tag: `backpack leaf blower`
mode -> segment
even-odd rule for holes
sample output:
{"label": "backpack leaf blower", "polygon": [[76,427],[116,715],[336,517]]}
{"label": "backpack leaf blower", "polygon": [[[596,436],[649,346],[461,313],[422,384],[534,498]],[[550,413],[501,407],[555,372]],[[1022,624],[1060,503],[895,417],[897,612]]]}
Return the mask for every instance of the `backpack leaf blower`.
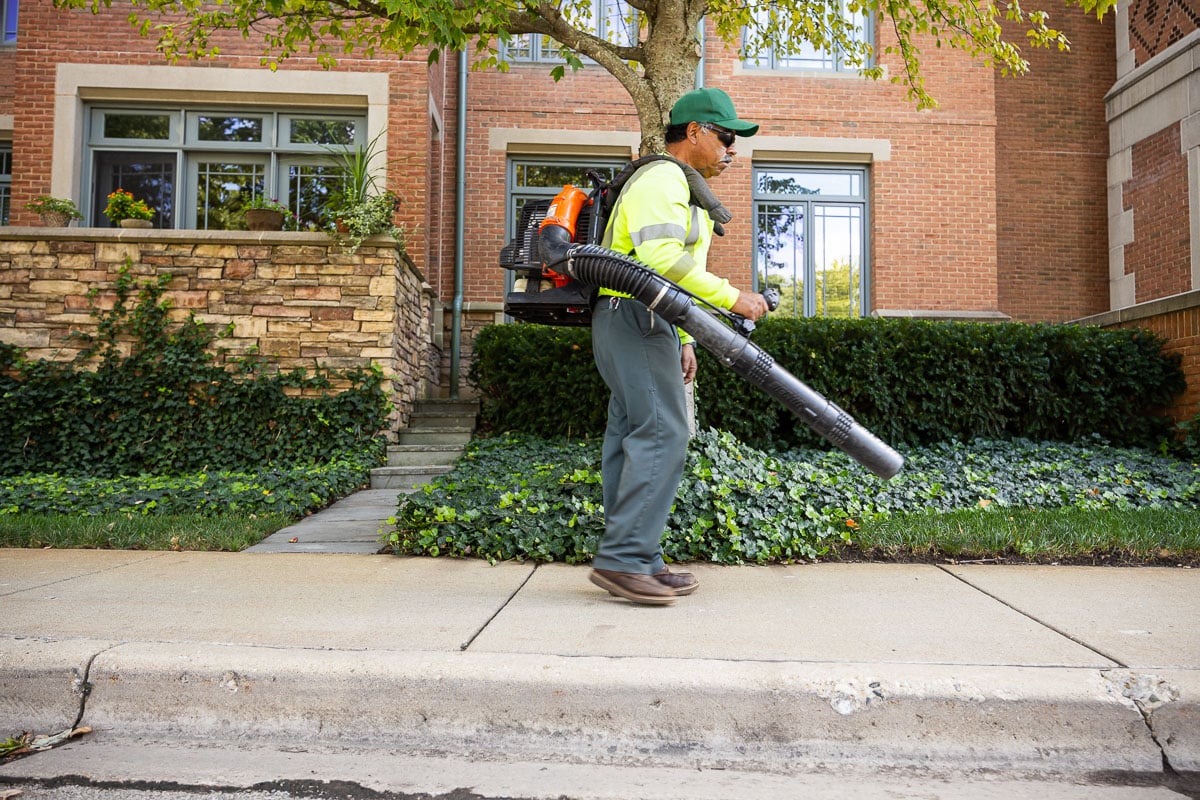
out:
{"label": "backpack leaf blower", "polygon": [[[506,300],[506,311],[521,319],[552,324],[590,324],[590,298],[600,286],[629,294],[671,323],[683,329],[727,367],[784,405],[809,427],[878,476],[888,480],[903,467],[903,457],[854,420],[849,414],[792,375],[730,322],[733,316],[719,309],[707,308],[693,295],[634,258],[586,241],[578,241],[581,212],[594,205],[595,191],[590,199],[580,188],[568,185],[548,205],[536,210],[525,205],[530,218],[521,220],[528,229],[520,242],[516,240],[502,253],[501,264],[513,270],[518,249],[526,258],[527,280],[551,281],[553,285],[532,295],[550,295],[528,305],[511,293]],[[584,230],[594,226],[595,219],[584,220]],[[550,311],[553,302],[566,300]]]}

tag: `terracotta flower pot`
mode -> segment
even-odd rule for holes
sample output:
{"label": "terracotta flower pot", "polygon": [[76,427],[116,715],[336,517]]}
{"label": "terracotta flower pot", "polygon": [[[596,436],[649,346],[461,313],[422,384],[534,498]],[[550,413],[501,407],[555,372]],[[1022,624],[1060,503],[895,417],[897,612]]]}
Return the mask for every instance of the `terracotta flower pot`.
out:
{"label": "terracotta flower pot", "polygon": [[252,231],[275,231],[282,230],[284,216],[281,211],[269,209],[249,209],[244,212],[247,228]]}

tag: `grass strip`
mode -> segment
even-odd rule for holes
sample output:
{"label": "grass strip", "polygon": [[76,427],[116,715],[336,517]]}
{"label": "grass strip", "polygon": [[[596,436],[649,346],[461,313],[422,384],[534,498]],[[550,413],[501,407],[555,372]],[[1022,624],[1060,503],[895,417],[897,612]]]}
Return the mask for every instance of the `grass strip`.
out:
{"label": "grass strip", "polygon": [[0,515],[0,548],[67,548],[135,550],[214,551],[236,552],[258,543],[267,536],[292,523],[293,517],[281,514],[228,514],[216,516],[190,515],[132,515],[113,513],[92,516],[82,515],[20,513]]}
{"label": "grass strip", "polygon": [[1139,508],[1123,510],[1063,508],[1055,509],[1006,508],[990,510],[960,510],[936,513],[904,513],[857,524],[851,535],[852,542],[838,547],[835,557],[845,559],[860,557],[884,560],[988,560],[1072,563],[1127,563],[1188,565],[1200,565],[1200,509]]}

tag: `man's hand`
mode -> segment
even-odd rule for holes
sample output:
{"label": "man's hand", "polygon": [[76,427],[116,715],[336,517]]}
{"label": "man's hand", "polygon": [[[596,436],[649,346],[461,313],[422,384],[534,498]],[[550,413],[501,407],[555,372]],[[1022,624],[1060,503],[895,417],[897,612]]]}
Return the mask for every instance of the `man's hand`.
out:
{"label": "man's hand", "polygon": [[756,321],[770,310],[765,298],[761,294],[743,291],[740,294],[738,299],[730,309],[734,313],[738,314],[752,321]]}
{"label": "man's hand", "polygon": [[682,345],[681,352],[681,363],[684,383],[688,384],[694,379],[697,368],[697,361],[694,347],[691,343]]}

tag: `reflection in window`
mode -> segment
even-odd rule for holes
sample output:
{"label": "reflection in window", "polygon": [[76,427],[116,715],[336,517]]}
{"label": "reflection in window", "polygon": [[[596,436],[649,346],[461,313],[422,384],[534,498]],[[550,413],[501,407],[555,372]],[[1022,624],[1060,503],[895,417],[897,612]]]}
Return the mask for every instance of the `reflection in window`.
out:
{"label": "reflection in window", "polygon": [[858,317],[866,314],[865,281],[866,216],[865,169],[757,168],[755,174],[756,287],[776,286],[782,294],[779,314],[795,316]]}
{"label": "reflection in window", "polygon": [[200,141],[215,142],[263,142],[263,119],[259,117],[221,116],[199,115],[198,120],[198,137]]}
{"label": "reflection in window", "polygon": [[218,162],[202,161],[197,164],[197,191],[196,195],[197,229],[222,230],[236,229],[239,225],[245,205],[251,200],[265,195],[265,165],[258,163]]}
{"label": "reflection in window", "polygon": [[336,120],[295,118],[290,120],[289,143],[296,144],[338,145],[350,146],[356,143],[357,123],[353,120]]}
{"label": "reflection in window", "polygon": [[139,114],[111,113],[104,116],[103,137],[109,139],[170,140],[170,114]]}
{"label": "reflection in window", "polygon": [[169,152],[125,152],[97,151],[95,155],[94,182],[95,187],[92,199],[91,225],[98,227],[113,227],[103,214],[108,195],[120,187],[156,210],[153,222],[155,228],[173,228],[174,210],[176,154]]}
{"label": "reflection in window", "polygon": [[302,229],[310,225],[321,226],[323,210],[330,197],[340,190],[345,180],[344,173],[336,166],[329,164],[293,164],[288,167],[288,207],[295,215]]}
{"label": "reflection in window", "polygon": [[16,45],[17,35],[18,11],[18,0],[0,0],[0,23],[2,23],[2,38],[0,38],[0,44],[9,45]]}
{"label": "reflection in window", "polygon": [[[574,28],[595,34],[599,38],[620,46],[632,46],[638,44],[639,24],[636,11],[622,0],[595,0],[590,4],[573,7],[572,12],[576,16],[570,21]],[[503,46],[501,58],[511,61],[562,61],[558,51],[558,43],[550,37],[542,34],[527,33],[515,35]]]}
{"label": "reflection in window", "polygon": [[[825,51],[819,50],[806,41],[797,38],[787,49],[767,47],[760,49],[751,47],[758,41],[756,26],[748,26],[743,33],[746,48],[756,50],[755,56],[742,55],[744,67],[760,69],[796,69],[837,71],[856,70],[860,65],[849,60],[841,48]],[[851,41],[869,43],[873,41],[870,17],[862,12],[848,10],[846,0],[841,0],[842,17],[853,27]],[[758,27],[767,27],[771,25],[772,6],[761,6],[753,13]]]}

